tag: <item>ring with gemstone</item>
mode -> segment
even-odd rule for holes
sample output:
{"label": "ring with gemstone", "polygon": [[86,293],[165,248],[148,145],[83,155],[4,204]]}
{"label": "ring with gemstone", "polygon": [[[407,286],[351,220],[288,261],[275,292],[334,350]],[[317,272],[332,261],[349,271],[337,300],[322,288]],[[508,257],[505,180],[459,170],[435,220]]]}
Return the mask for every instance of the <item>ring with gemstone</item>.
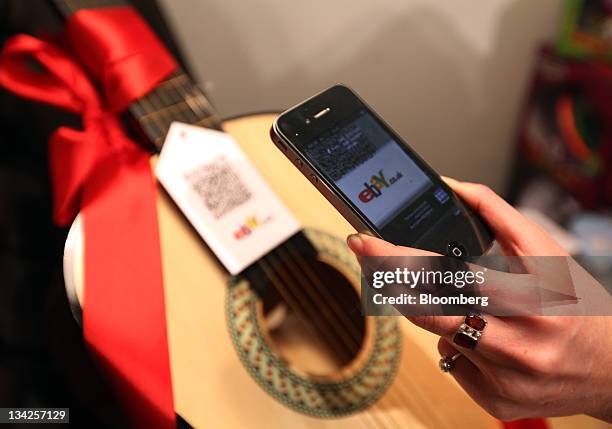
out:
{"label": "ring with gemstone", "polygon": [[461,353],[458,353],[454,355],[449,357],[448,356],[444,356],[440,359],[439,363],[439,367],[442,371],[446,373],[450,372],[454,369],[455,365],[455,361],[461,356]]}
{"label": "ring with gemstone", "polygon": [[470,349],[475,349],[482,335],[484,330],[487,325],[487,321],[479,314],[472,313],[466,316],[463,323],[461,324],[453,338],[454,343],[462,347]]}

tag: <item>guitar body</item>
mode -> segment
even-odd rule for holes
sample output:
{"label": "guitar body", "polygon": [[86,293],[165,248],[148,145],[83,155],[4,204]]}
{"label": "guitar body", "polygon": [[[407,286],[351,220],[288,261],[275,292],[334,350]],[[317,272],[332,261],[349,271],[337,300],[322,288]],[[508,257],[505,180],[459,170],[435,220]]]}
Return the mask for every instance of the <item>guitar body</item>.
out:
{"label": "guitar body", "polygon": [[[450,376],[443,374],[438,368],[437,338],[415,327],[402,318],[367,318],[363,326],[360,351],[348,363],[339,366],[317,349],[316,341],[300,340],[308,337],[284,312],[267,311],[245,279],[231,279],[164,191],[160,187],[158,209],[172,378],[176,412],[195,428],[346,428],[365,427],[418,428],[497,428],[500,424],[489,416],[464,393]],[[344,245],[344,238],[354,230],[337,212],[268,141],[268,134],[274,115],[258,115],[228,121],[223,126],[238,142],[268,183],[306,228],[306,235],[317,249],[321,267],[317,274],[326,278],[325,287],[332,289],[339,283],[348,284],[356,294],[359,289],[359,270],[354,257]],[[82,242],[86,239],[75,224],[67,245],[66,278],[70,296],[82,297]]]}

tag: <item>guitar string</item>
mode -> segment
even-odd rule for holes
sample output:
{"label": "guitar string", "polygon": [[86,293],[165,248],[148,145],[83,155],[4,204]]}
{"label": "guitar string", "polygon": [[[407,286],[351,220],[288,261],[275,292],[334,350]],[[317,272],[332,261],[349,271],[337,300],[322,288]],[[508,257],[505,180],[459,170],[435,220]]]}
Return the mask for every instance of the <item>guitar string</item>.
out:
{"label": "guitar string", "polygon": [[[323,297],[323,302],[329,302],[335,309],[336,313],[343,315],[348,319],[346,312],[341,309],[338,309],[338,303],[323,282],[316,273],[308,259],[302,258],[296,253],[297,251],[291,243],[292,242],[287,242],[287,248],[293,255],[298,264],[302,263],[302,269],[305,275],[315,280],[315,285],[321,294],[326,296],[328,298]],[[394,383],[393,388],[401,390],[394,395],[391,391],[380,400],[388,399],[392,402],[401,407],[404,407],[410,403],[413,403],[413,395],[407,392],[405,389],[404,383]],[[357,332],[354,325],[349,324],[349,329],[353,328],[353,333]],[[398,374],[397,381],[402,381],[404,377],[400,374]],[[359,333],[355,333],[354,337],[359,338]],[[434,427],[440,427],[438,424]],[[406,400],[409,396],[410,400]]]}
{"label": "guitar string", "polygon": [[[310,286],[308,283],[307,278],[296,273],[295,266],[294,266],[296,259],[294,258],[284,258],[282,252],[282,247],[281,245],[268,254],[270,259],[276,258],[278,261],[277,266],[281,267],[288,265],[291,275],[298,284],[298,290],[307,290]],[[360,345],[358,341],[355,341],[355,336],[350,335],[344,330],[338,330],[338,336],[347,348],[349,356],[349,360],[353,356],[355,351],[358,351]],[[325,305],[319,306],[319,308],[323,317],[332,325],[337,323],[337,319],[333,317],[334,311]],[[319,302],[310,294],[308,294],[311,304],[315,306],[312,314],[317,313],[317,305]],[[287,241],[285,245],[290,246],[290,241]],[[275,253],[279,253],[280,255],[275,255]],[[303,287],[299,287],[300,283]]]}
{"label": "guitar string", "polygon": [[335,313],[341,316],[342,323],[347,330],[351,332],[352,336],[358,339],[360,334],[354,324],[343,309],[338,307],[337,301],[327,289],[320,278],[316,273],[316,271],[305,259],[300,257],[297,249],[288,241],[287,249],[291,259],[296,260],[298,265],[307,277],[314,279],[317,285],[321,285],[320,291],[323,301],[329,303],[330,306]]}
{"label": "guitar string", "polygon": [[[383,417],[388,420],[392,420],[393,422],[390,426],[386,425],[383,427],[400,427],[400,425],[395,422],[395,418],[390,414],[386,414],[384,413],[380,415],[376,414],[372,414],[372,416],[376,416]],[[357,338],[353,336],[354,345],[357,347],[357,352],[358,354],[361,345]],[[380,404],[373,404],[368,408],[375,409],[380,408]],[[289,258],[295,260],[299,260],[306,261],[301,255],[295,258]],[[283,251],[282,248],[286,246],[282,245],[275,250],[279,253]],[[287,247],[293,247],[293,245],[288,241],[285,243]],[[311,285],[306,285],[305,289],[310,291],[312,289]],[[294,276],[302,277],[298,271],[297,276],[294,272]],[[292,268],[295,262],[289,265]],[[351,357],[355,356],[355,354],[351,353]],[[319,301],[320,303],[323,302],[323,306],[325,303],[324,301]],[[312,300],[313,298],[311,295],[310,297]]]}
{"label": "guitar string", "polygon": [[[310,323],[307,317],[308,311],[303,311],[303,308],[299,305],[300,299],[291,291],[281,286],[285,283],[281,280],[285,277],[266,261],[263,259],[259,265],[262,270],[271,281],[279,293],[296,314],[302,323],[306,324],[312,334],[314,334],[316,339],[320,340],[321,338],[317,336],[317,332],[314,332],[313,323]],[[321,329],[321,326],[315,325],[317,329],[325,338],[329,342],[328,347],[334,348],[335,343],[333,337],[327,337],[324,329]],[[342,355],[342,351],[335,350]]]}
{"label": "guitar string", "polygon": [[[357,415],[358,416],[362,413],[362,417],[366,417],[373,421],[374,427],[383,428],[388,427],[392,427],[381,423],[383,415],[386,419],[387,416],[383,414],[381,415],[369,412],[366,409],[364,412]],[[268,262],[266,261],[267,257],[263,257],[261,261],[260,265],[267,273],[271,274],[273,279],[276,279],[276,273],[273,268],[271,271],[267,266]],[[277,284],[276,286],[280,293],[282,293],[283,287]],[[401,426],[395,425],[393,425],[398,428]],[[281,285],[286,284],[281,281]],[[292,308],[293,312],[297,309]],[[308,323],[307,320],[303,322]],[[312,316],[310,319],[312,320]]]}
{"label": "guitar string", "polygon": [[[298,287],[294,289],[290,288],[282,289],[284,288],[275,282],[274,286],[287,302],[292,309],[299,312],[298,314],[302,314],[303,321],[307,324],[309,319],[306,315],[316,314],[316,308],[310,307],[302,293],[302,289]],[[344,359],[350,359],[351,355],[350,349],[342,348],[335,340],[335,336],[327,329],[325,324],[321,324],[322,320],[319,318],[311,318],[311,324],[314,323],[318,329],[325,337],[330,347],[334,350]],[[277,275],[284,280],[279,284],[284,285],[288,276],[285,271],[286,267],[280,264],[276,264],[267,260],[271,259],[270,253],[260,260],[259,265],[270,279],[272,274]],[[288,295],[287,291],[291,294],[291,298],[287,299]],[[268,266],[268,264],[272,266],[272,271]]]}
{"label": "guitar string", "polygon": [[[284,297],[292,307],[296,307],[296,306],[295,302],[286,295],[286,293],[283,295],[285,295]],[[276,281],[275,284],[277,287],[278,290],[279,286],[277,282]],[[309,287],[305,288],[308,292],[312,288],[307,288]],[[279,289],[279,293],[281,293],[284,291],[280,290]],[[309,325],[306,321],[306,326],[309,326],[310,324]],[[298,308],[294,308],[294,311],[296,311],[297,309]],[[317,320],[316,316],[313,320]],[[193,106],[188,105],[188,107],[192,107]],[[323,334],[326,335],[324,330]],[[335,326],[335,324],[332,324],[332,326]],[[300,314],[301,312],[301,311],[297,310],[299,311]],[[206,112],[202,112],[200,113],[204,113]],[[187,119],[189,118],[185,118],[183,119]],[[152,99],[151,101],[153,101]],[[156,102],[155,104],[157,104]],[[299,288],[298,289],[299,291]],[[292,304],[294,305],[291,305]]]}
{"label": "guitar string", "polygon": [[[290,269],[295,268],[296,262],[294,261],[306,261],[300,254],[294,258],[288,253],[287,254],[288,258],[287,258],[286,262],[291,261],[288,265]],[[353,344],[357,349],[354,353],[350,353],[350,357],[353,357],[359,352],[361,344],[358,340],[360,336],[357,333],[358,337],[352,336]],[[285,244],[280,246],[268,255],[273,255],[275,252],[280,253],[284,252],[283,248],[286,247],[290,248],[295,246],[288,240]],[[310,278],[307,276],[305,277],[300,274],[299,270],[293,270],[293,277],[304,278]],[[382,414],[383,417],[388,420],[390,419],[394,421],[395,420],[392,415],[388,414]],[[312,285],[305,284],[305,290],[312,291]],[[370,407],[375,409],[379,406],[374,404]],[[282,265],[283,260],[279,258],[279,265]],[[401,427],[395,422],[392,426],[397,427]],[[311,295],[309,299],[314,299]],[[325,301],[319,301],[319,305],[321,303]],[[322,308],[324,306],[318,305]]]}
{"label": "guitar string", "polygon": [[[283,287],[286,283],[282,281],[279,282],[273,268],[271,271],[267,265],[266,256],[260,260],[258,265],[266,272],[269,277],[273,282],[275,287],[281,295],[286,295],[286,291],[283,290],[286,288]],[[364,412],[357,416],[363,418],[369,418],[374,423],[374,427],[379,428],[390,427],[383,424],[381,426],[381,418],[375,414],[371,414]],[[293,311],[297,313],[301,313],[302,312],[295,307],[298,307],[293,300],[289,300],[288,304],[289,304]],[[307,319],[302,322],[308,324]]]}
{"label": "guitar string", "polygon": [[[287,248],[294,253],[294,260],[302,262],[304,266],[302,268],[304,275],[312,279],[316,289],[322,294],[328,295],[328,299],[323,298],[323,302],[328,302],[335,307],[337,313],[347,315],[342,309],[338,310],[339,303],[337,301],[329,292],[323,282],[315,273],[310,261],[295,254],[297,251],[291,243],[287,243]],[[413,401],[407,401],[402,392],[397,391],[390,391],[380,399],[381,402],[392,402],[402,408],[406,407],[407,404]],[[394,383],[392,389],[402,386],[402,390],[403,392],[403,383],[399,383],[403,378],[402,374],[398,374],[397,383]],[[360,335],[358,333],[353,337],[357,340],[359,339]],[[394,420],[395,420],[391,414],[387,414]],[[374,404],[375,409],[378,404]],[[309,270],[312,274],[307,273]],[[351,327],[355,328],[354,325]]]}
{"label": "guitar string", "polygon": [[[149,97],[149,101],[154,108],[161,108],[164,100],[158,99],[158,97],[152,96],[153,97]],[[284,299],[289,300],[289,304],[293,303],[294,304],[289,306],[293,307],[297,307],[295,301],[291,300],[285,293]],[[180,118],[182,110],[178,112],[180,113],[176,116],[179,116],[179,119],[183,119],[187,122],[192,122],[194,121],[189,118]],[[311,325],[305,321],[303,315],[304,314],[301,315],[302,323],[305,323],[306,327]],[[296,313],[302,313],[302,312],[303,311],[296,309],[298,308],[293,308]],[[322,335],[326,335],[327,330],[319,330],[324,334]],[[187,107],[191,109],[193,108],[193,106],[187,103]],[[165,116],[165,111],[159,110],[157,110],[162,112],[161,116],[162,115]],[[169,123],[171,119],[174,119],[171,117],[167,117],[168,121],[167,122]],[[305,290],[309,291],[313,288],[306,287]],[[184,90],[184,88],[174,88],[177,89],[185,91]],[[343,312],[340,312],[336,311],[337,314],[343,314]],[[336,325],[338,324],[334,323],[330,326],[338,326]],[[277,283],[276,284],[278,290],[279,288],[279,284]],[[151,122],[157,122],[154,118]],[[202,111],[201,112],[202,114],[206,114],[206,112]],[[157,127],[160,129],[163,127],[163,123],[162,126]],[[377,406],[375,405],[377,404],[373,404],[372,408]],[[319,289],[324,290],[324,287],[320,288],[319,286]],[[298,258],[298,260],[303,260],[303,258]],[[161,101],[161,103],[157,103],[157,101]],[[323,300],[322,302],[324,303],[327,301]],[[182,93],[183,97],[186,94]],[[209,114],[207,114],[207,116],[212,116]],[[358,339],[354,340],[358,342]],[[312,316],[310,319],[313,320]],[[158,95],[156,94],[151,94],[154,95]],[[279,290],[279,294],[281,291]],[[386,395],[384,396],[388,396],[390,395]]]}
{"label": "guitar string", "polygon": [[301,257],[299,254],[299,250],[292,245],[292,243],[288,242],[286,247],[290,259],[297,261],[297,265],[303,273],[303,277],[311,279],[323,302],[328,303],[332,310],[339,315],[343,322],[343,326],[348,330],[353,340],[357,346],[360,346],[360,340],[361,335],[358,330],[358,329],[350,319],[337,300],[328,290],[324,283],[316,273],[314,269],[306,258]]}
{"label": "guitar string", "polygon": [[[304,277],[308,278],[313,281],[314,288],[322,295],[324,295],[328,298],[322,297],[322,303],[329,303],[337,314],[341,314],[348,318],[345,311],[343,311],[341,306],[333,295],[328,290],[324,283],[319,277],[314,269],[310,260],[299,255],[299,252],[289,240],[285,246],[279,246],[277,251],[282,252],[286,248],[294,256],[289,258],[298,262],[294,265],[302,264],[301,268]],[[389,392],[381,398],[381,402],[391,402],[404,409],[408,404],[413,403],[414,395],[406,390],[403,381],[408,380],[400,373],[396,378],[398,382],[394,383],[391,388],[396,390]],[[358,346],[360,345],[359,340],[361,336],[358,332],[353,324],[351,324],[351,333]],[[421,407],[430,409],[428,415],[437,416],[433,407]],[[432,427],[439,427],[443,426],[443,421],[439,424]],[[376,404],[372,405],[376,408]],[[393,418],[391,414],[388,415]]]}

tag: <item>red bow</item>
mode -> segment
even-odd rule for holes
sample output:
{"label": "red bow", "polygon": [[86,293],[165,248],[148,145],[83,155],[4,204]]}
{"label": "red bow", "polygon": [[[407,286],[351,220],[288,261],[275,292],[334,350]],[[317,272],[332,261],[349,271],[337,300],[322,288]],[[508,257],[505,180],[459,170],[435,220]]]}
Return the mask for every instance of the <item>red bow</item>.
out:
{"label": "red bow", "polygon": [[[134,427],[172,428],[176,427],[168,357],[160,250],[156,211],[156,185],[151,173],[148,153],[125,135],[116,113],[125,109],[133,99],[142,96],[176,68],[176,64],[163,48],[155,45],[157,59],[154,64],[133,60],[143,56],[139,41],[151,41],[148,37],[127,43],[128,38],[111,34],[107,40],[101,34],[98,43],[106,42],[103,50],[91,50],[98,56],[95,62],[118,87],[110,98],[112,110],[106,109],[95,88],[75,59],[56,45],[25,35],[16,36],[6,43],[0,56],[0,85],[21,96],[58,107],[80,115],[83,121],[84,130],[62,127],[55,131],[49,140],[50,164],[54,196],[54,221],[60,225],[68,225],[80,211],[83,223],[85,247],[85,284],[83,308],[85,338],[100,363],[110,376],[118,396],[126,405]],[[124,34],[135,28],[142,33],[142,20],[130,8],[106,8],[97,23],[108,30],[111,20],[125,28]],[[94,11],[87,11],[84,21],[75,17],[69,39],[77,39],[82,49],[87,38],[78,39],[78,32],[96,22]],[[42,66],[42,71],[32,70],[31,58]],[[139,82],[133,82],[129,69],[134,69]],[[145,56],[153,55],[150,48]]]}
{"label": "red bow", "polygon": [[[57,225],[69,225],[78,213],[82,205],[86,205],[88,191],[95,179],[96,172],[100,173],[114,159],[121,158],[126,164],[148,158],[146,152],[141,149],[124,134],[118,119],[113,113],[103,110],[102,104],[95,89],[78,64],[60,48],[50,43],[25,35],[19,35],[9,40],[5,45],[0,58],[0,84],[20,96],[55,106],[82,116],[84,131],[66,127],[58,128],[51,136],[49,142],[50,168],[53,181],[54,203],[54,220]],[[29,62],[32,58],[45,68],[45,72],[35,72]]]}

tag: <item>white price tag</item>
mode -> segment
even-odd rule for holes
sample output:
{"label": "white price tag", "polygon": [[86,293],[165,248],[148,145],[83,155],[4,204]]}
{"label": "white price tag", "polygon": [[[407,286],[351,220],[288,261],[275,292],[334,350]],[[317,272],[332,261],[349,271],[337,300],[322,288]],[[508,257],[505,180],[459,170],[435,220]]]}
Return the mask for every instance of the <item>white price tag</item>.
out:
{"label": "white price tag", "polygon": [[250,162],[239,146],[229,134],[217,131],[175,122],[171,127],[165,141],[156,169],[156,176],[186,217],[231,274],[237,274],[301,229],[300,224],[269,187]]}

